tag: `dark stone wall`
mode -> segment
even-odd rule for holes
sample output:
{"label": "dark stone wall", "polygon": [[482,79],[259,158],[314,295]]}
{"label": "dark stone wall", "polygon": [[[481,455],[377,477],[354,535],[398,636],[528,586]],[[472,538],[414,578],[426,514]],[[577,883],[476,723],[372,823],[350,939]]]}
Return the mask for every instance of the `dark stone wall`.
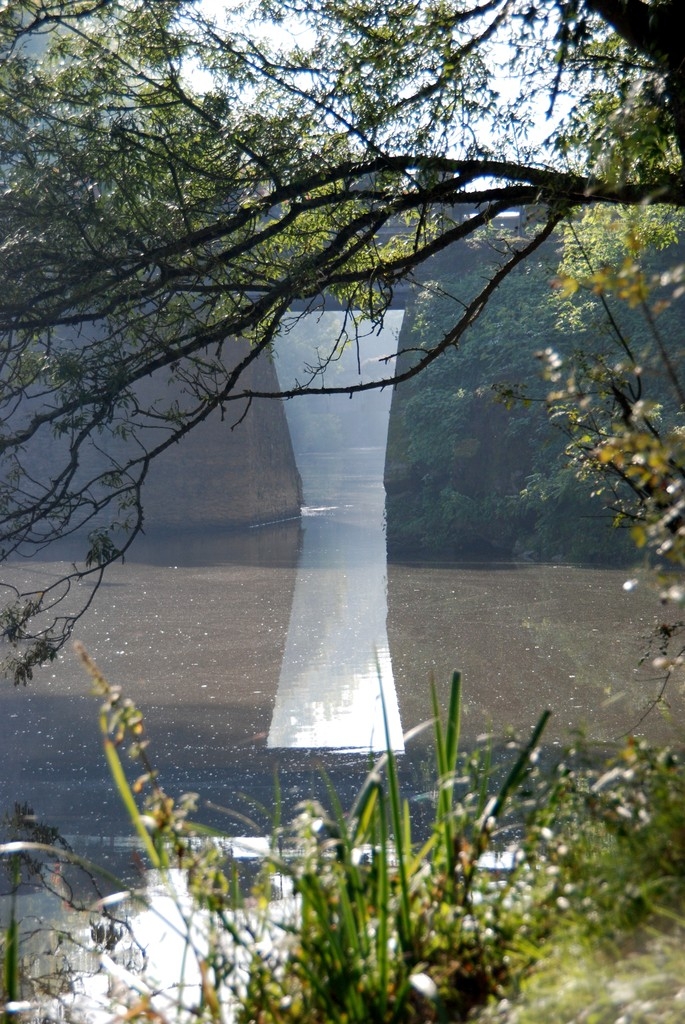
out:
{"label": "dark stone wall", "polygon": [[[143,491],[146,531],[162,528],[235,527],[284,519],[299,515],[302,499],[302,492],[283,404],[279,400],[257,399],[252,402],[244,417],[246,402],[229,403],[223,419],[217,411],[156,460],[152,466]],[[241,379],[245,387],[271,391],[278,390],[278,379],[271,359],[263,358],[254,362]],[[241,359],[248,351],[247,342],[235,342]]]}
{"label": "dark stone wall", "polygon": [[[254,400],[248,409],[246,401],[227,402],[223,419],[218,410],[153,461],[142,489],[145,532],[231,528],[283,520],[299,516],[302,500],[302,490],[282,401],[274,399]],[[108,528],[112,520],[123,522],[132,514],[128,508],[118,509],[115,503],[94,513],[92,504],[110,492],[94,481],[99,475],[125,468],[129,462],[164,440],[169,425],[148,416],[149,410],[165,411],[177,400],[180,409],[194,406],[197,402],[185,393],[180,382],[162,371],[136,385],[135,395],[100,432],[96,431],[79,447],[77,469],[69,488],[73,493],[82,492],[76,503],[72,537],[81,546],[84,536],[97,528]],[[24,493],[40,497],[69,464],[71,437],[56,434],[46,425],[24,446],[19,457],[28,474]],[[279,387],[273,362],[267,356],[250,363],[241,376],[241,387],[275,393]],[[249,353],[248,342],[232,340],[224,353],[236,364]],[[28,400],[18,407],[15,428],[30,421],[39,405]],[[12,472],[11,460],[2,467],[2,473]],[[134,424],[139,438],[130,435],[129,425]],[[47,536],[40,523],[36,532]]]}

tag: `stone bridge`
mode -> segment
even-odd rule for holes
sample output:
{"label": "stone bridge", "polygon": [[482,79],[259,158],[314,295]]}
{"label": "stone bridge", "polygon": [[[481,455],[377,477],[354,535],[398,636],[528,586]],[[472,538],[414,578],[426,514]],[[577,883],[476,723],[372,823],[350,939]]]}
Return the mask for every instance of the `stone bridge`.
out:
{"label": "stone bridge", "polygon": [[[159,458],[152,467],[144,493],[147,530],[208,527],[237,527],[299,516],[302,499],[302,491],[283,405],[276,400],[255,400],[242,421],[235,425],[244,411],[242,403],[231,404],[223,420],[217,412]],[[273,361],[267,358],[254,361],[244,382],[257,390],[272,391],[279,389]],[[495,229],[524,233],[528,212],[521,208],[504,213],[494,221]],[[412,287],[400,284],[395,290],[390,309],[405,309]],[[475,208],[449,212],[453,219],[467,219],[477,214]],[[317,308],[333,311],[342,307],[329,295]],[[302,311],[306,306],[302,302],[293,304],[293,312]],[[389,226],[384,232],[388,237],[394,229]]]}

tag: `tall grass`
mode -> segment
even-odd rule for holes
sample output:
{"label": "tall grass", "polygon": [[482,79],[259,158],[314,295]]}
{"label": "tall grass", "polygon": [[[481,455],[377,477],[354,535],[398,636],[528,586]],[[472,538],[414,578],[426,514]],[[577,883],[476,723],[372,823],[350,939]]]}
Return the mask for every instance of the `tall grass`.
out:
{"label": "tall grass", "polygon": [[238,1020],[264,1023],[285,1021],[336,1024],[463,1019],[473,1008],[504,992],[514,962],[509,938],[518,924],[518,912],[505,900],[506,883],[496,883],[477,864],[492,842],[510,799],[525,776],[548,716],[545,712],[501,785],[494,787],[487,750],[482,758],[460,757],[461,676],[454,673],[446,719],[442,720],[433,689],[436,797],[435,817],[430,837],[423,844],[414,841],[408,800],[402,796],[395,755],[390,748],[369,774],[351,812],[326,815],[318,805],[305,805],[291,835],[302,853],[294,860],[271,857],[268,870],[289,878],[295,898],[290,919],[281,923],[279,970],[258,955],[251,961],[248,986]]}
{"label": "tall grass", "polygon": [[[247,904],[213,843],[197,848],[198,826],[190,826],[187,805],[177,805],[164,793],[148,760],[140,713],[112,687],[82,650],[81,656],[103,701],[100,717],[105,752],[113,778],[152,867],[164,876],[172,862],[185,872],[188,887],[203,917],[205,941],[188,948],[198,965],[201,991],[194,1011],[217,1020],[228,1001],[235,1021],[297,1021],[332,1024],[456,1019],[505,990],[514,964],[510,940],[519,925],[520,912],[505,899],[507,884],[478,869],[478,860],[490,846],[512,798],[526,775],[549,713],[544,713],[502,782],[496,785],[489,747],[467,756],[460,752],[461,675],[453,674],[446,716],[441,715],[435,688],[432,693],[435,764],[435,815],[430,835],[419,842],[413,835],[409,801],[402,793],[397,762],[392,747],[372,766],[352,807],[346,812],[329,784],[329,810],[307,802],[292,825],[278,830],[259,885]],[[135,783],[129,784],[119,752],[128,737],[145,770]],[[277,905],[271,898],[275,875],[289,895]],[[142,807],[138,806],[144,789],[148,794]]]}
{"label": "tall grass", "polygon": [[[275,808],[273,841],[256,888],[243,894],[235,863],[226,860],[220,836],[191,821],[193,798],[174,800],[163,791],[148,756],[142,715],[102,674],[82,650],[81,656],[102,702],[99,719],[105,758],[158,887],[163,886],[182,951],[174,984],[162,995],[158,978],[127,976],[109,955],[101,959],[117,987],[117,1013],[128,1020],[230,1024],[438,1024],[480,1017],[515,1024],[584,1020],[591,995],[600,1021],[605,1010],[619,1016],[621,993],[611,988],[612,970],[618,978],[631,955],[642,969],[656,962],[650,951],[656,934],[667,936],[657,947],[670,984],[676,978],[685,893],[685,773],[676,757],[628,742],[613,763],[595,772],[564,767],[542,772],[535,755],[549,714],[545,712],[504,770],[487,742],[470,753],[460,750],[462,678],[454,673],[445,715],[433,687],[434,815],[429,831],[417,837],[392,746],[372,766],[351,808],[343,808],[330,782],[326,808],[310,800],[301,805],[294,822],[282,824]],[[14,903],[2,936],[3,1024],[15,1021],[18,1002],[30,987],[22,972],[19,918]],[[500,850],[514,820],[516,829],[511,871],[496,874],[484,868],[485,855]],[[596,967],[608,981],[605,996],[590,992],[579,979]],[[648,985],[624,987],[631,1013],[640,1011]],[[0,854],[14,857],[21,848],[51,850],[36,843],[10,843]],[[123,751],[138,759],[141,773],[131,782]],[[58,1010],[34,1002],[32,1015],[46,1017]],[[664,1024],[677,1020],[662,1001]]]}

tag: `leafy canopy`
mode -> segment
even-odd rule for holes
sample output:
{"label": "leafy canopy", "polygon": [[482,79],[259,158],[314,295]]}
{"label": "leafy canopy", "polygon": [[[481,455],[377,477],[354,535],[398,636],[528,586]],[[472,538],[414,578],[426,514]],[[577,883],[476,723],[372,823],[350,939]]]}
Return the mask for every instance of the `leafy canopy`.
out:
{"label": "leafy canopy", "polygon": [[[0,555],[32,555],[65,535],[85,534],[84,557],[60,583],[29,594],[11,593],[1,624],[15,652],[11,670],[19,682],[60,648],[80,611],[60,613],[60,600],[71,583],[90,575],[97,582],[107,565],[121,557],[143,525],[142,489],[152,460],[213,412],[255,395],[244,376],[254,360],[271,349],[287,311],[318,308],[329,293],[346,309],[380,323],[398,284],[410,285],[425,259],[494,222],[502,211],[523,206],[535,212],[523,236],[498,245],[491,273],[456,317],[395,377],[357,382],[351,392],[416,375],[457,342],[510,271],[530,256],[572,210],[595,203],[683,205],[682,151],[685,128],[682,47],[676,0],[385,0],[269,0],[230,6],[218,17],[191,0],[9,0],[0,11],[0,145],[3,291],[0,297]],[[314,366],[286,394],[332,391]],[[354,318],[346,317],[334,346],[354,341]],[[249,338],[249,353],[238,355],[232,339]]]}

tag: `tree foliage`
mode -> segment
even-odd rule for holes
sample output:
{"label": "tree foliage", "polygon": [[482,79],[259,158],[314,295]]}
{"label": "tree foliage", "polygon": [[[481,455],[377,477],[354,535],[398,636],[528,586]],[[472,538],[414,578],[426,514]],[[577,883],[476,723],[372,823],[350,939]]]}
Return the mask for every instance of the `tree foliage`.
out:
{"label": "tree foliage", "polygon": [[[585,332],[573,332],[580,348],[562,357],[552,347],[544,352],[547,376],[553,387],[549,397],[551,415],[563,426],[570,442],[569,449],[617,520],[628,525],[637,547],[651,549],[659,561],[685,565],[685,531],[683,527],[683,489],[685,485],[684,409],[685,405],[684,351],[681,342],[683,291],[682,246],[675,260],[667,247],[681,218],[664,218],[657,208],[609,219],[590,216],[590,230],[569,232],[566,248],[567,259],[555,284],[569,300],[567,322],[582,322]],[[682,599],[681,587],[675,587],[670,595]],[[587,339],[592,324],[598,324]]]}
{"label": "tree foliage", "polygon": [[[533,206],[537,215],[523,238],[502,247],[493,269],[452,322],[399,374],[345,386],[351,393],[418,374],[459,341],[510,272],[539,249],[556,225],[577,208],[595,203],[683,205],[683,67],[676,0],[407,0],[400,3],[365,0],[263,0],[229,8],[223,21],[190,0],[9,1],[0,10],[0,141],[3,292],[0,301],[0,511],[3,557],[32,554],[70,534],[87,535],[83,558],[57,586],[14,596],[2,618],[16,680],[27,680],[35,664],[55,654],[79,613],[59,611],[65,587],[89,575],[97,580],[108,564],[121,557],[143,525],[142,489],[151,461],[213,412],[255,395],[244,381],[248,366],[272,346],[284,316],[296,300],[304,311],[321,306],[324,294],[380,323],[398,284],[410,282],[426,259],[482,228],[511,206]],[[331,355],[321,354],[321,366],[310,367],[286,395],[337,390],[320,377]],[[356,342],[352,317],[334,345]],[[231,340],[249,338],[249,354],[237,357]]]}
{"label": "tree foliage", "polygon": [[[633,535],[644,545],[644,493],[635,490],[617,469],[606,448],[600,460],[597,449],[615,430],[614,451],[635,413],[652,408],[651,429],[663,437],[679,428],[681,410],[677,390],[681,370],[680,331],[683,301],[673,294],[680,276],[676,269],[682,259],[682,214],[658,205],[624,211],[606,207],[590,208],[558,229],[541,250],[507,278],[460,345],[406,386],[396,397],[387,471],[389,544],[399,547],[471,557],[479,553],[602,562],[635,560],[635,549],[625,532],[609,537],[609,528],[633,521]],[[404,328],[404,346],[424,346],[443,330],[493,258],[494,241],[485,237],[428,266],[429,279]],[[540,358],[556,381],[552,395],[540,372]],[[669,382],[663,355],[669,359],[674,380]]]}
{"label": "tree foliage", "polygon": [[[602,513],[589,502],[586,485],[576,481],[572,466],[564,454],[567,438],[548,424],[546,391],[536,354],[553,344],[565,352],[569,349],[564,332],[559,329],[559,299],[550,287],[562,240],[556,235],[537,256],[508,277],[460,345],[396,395],[389,445],[386,485],[388,489],[388,541],[390,548],[470,559],[486,556],[507,559],[513,555],[546,559],[607,560],[606,547],[590,519]],[[477,280],[492,253],[485,240],[455,262],[437,266],[401,340],[410,346],[428,343],[443,322],[453,317],[455,303]]]}

